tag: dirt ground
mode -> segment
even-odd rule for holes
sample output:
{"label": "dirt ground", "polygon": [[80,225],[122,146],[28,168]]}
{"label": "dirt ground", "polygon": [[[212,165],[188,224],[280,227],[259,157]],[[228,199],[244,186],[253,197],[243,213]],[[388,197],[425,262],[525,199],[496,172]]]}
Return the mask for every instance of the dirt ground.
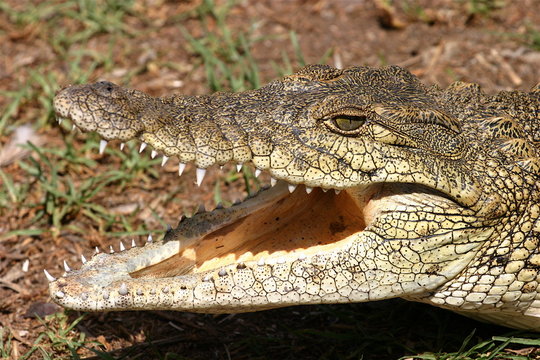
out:
{"label": "dirt ground", "polygon": [[[114,233],[120,226],[92,220],[83,211],[64,214],[59,223],[46,214],[39,176],[30,178],[24,164],[32,159],[39,163],[45,161],[32,152],[10,147],[16,129],[25,124],[33,125],[33,142],[52,149],[64,149],[67,142],[94,162],[59,170],[59,176],[72,179],[77,186],[96,175],[119,166],[121,159],[84,149],[86,136],[71,136],[67,128],[57,125],[50,111],[50,99],[56,90],[85,75],[88,81],[106,79],[158,95],[172,93],[199,94],[209,92],[203,59],[187,40],[186,33],[197,40],[208,35],[205,29],[219,33],[222,28],[216,16],[201,17],[196,8],[209,1],[140,0],[116,18],[113,10],[105,15],[116,28],[93,28],[91,23],[78,19],[83,1],[0,1],[0,171],[0,191],[4,192],[0,206],[0,327],[4,357],[18,358],[29,350],[47,328],[33,313],[45,314],[58,310],[49,299],[43,268],[60,277],[63,259],[78,267],[80,254],[91,255],[95,246],[105,249],[133,236],[107,237],[103,230]],[[316,63],[327,54],[326,63],[341,67],[356,65],[383,66],[391,63],[405,67],[426,83],[446,86],[457,80],[479,83],[486,92],[514,89],[528,90],[540,80],[540,0],[409,0],[405,1],[331,0],[239,0],[231,7],[224,21],[231,34],[250,33],[250,53],[260,72],[263,84],[277,76],[276,68],[290,59],[294,70],[301,62]],[[465,337],[477,328],[476,337],[489,337],[509,330],[483,325],[432,307],[398,301],[375,304],[305,307],[231,316],[216,316],[169,312],[88,314],[66,337],[81,336],[100,342],[116,358],[238,359],[265,358],[392,358],[430,351],[456,351]],[[132,180],[133,184],[118,191],[117,184],[106,184],[90,198],[94,204],[129,217],[135,229],[163,230],[163,221],[175,225],[180,214],[203,204],[214,207],[214,184],[222,174],[211,171],[200,191],[193,185],[194,169],[189,168],[179,180],[174,167],[166,168],[162,175]],[[221,190],[228,200],[244,195],[241,180],[221,183]],[[44,341],[53,358],[68,358],[75,356]],[[24,199],[13,199],[6,178],[18,189],[26,189]],[[96,355],[89,350],[79,349],[81,357]],[[37,350],[29,358],[45,358],[43,353]],[[297,35],[299,50],[291,39],[291,32]],[[26,259],[30,260],[28,271],[22,271]],[[70,322],[80,314],[69,312]],[[21,230],[40,229],[35,234]]]}

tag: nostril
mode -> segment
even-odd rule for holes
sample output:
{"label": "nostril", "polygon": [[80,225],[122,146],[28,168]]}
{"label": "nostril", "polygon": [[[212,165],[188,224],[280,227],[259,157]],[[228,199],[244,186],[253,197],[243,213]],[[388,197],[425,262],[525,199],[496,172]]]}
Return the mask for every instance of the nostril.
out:
{"label": "nostril", "polygon": [[97,83],[102,87],[102,89],[108,92],[112,92],[114,85],[113,83],[106,81],[101,81]]}

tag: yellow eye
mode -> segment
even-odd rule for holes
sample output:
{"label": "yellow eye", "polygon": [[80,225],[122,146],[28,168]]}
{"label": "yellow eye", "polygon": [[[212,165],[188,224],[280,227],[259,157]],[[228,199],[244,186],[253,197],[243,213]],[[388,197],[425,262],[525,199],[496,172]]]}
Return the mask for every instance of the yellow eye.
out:
{"label": "yellow eye", "polygon": [[365,123],[367,117],[363,116],[340,116],[332,119],[335,126],[340,130],[346,132],[350,132],[356,130]]}

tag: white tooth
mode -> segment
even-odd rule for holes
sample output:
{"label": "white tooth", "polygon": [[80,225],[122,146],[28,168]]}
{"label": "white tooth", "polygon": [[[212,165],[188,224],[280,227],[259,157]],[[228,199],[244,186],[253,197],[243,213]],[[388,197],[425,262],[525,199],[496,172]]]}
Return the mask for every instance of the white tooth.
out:
{"label": "white tooth", "polygon": [[60,117],[58,119],[58,124],[61,125],[62,121],[63,123],[64,118]]}
{"label": "white tooth", "polygon": [[285,258],[281,257],[279,258],[278,258],[276,262],[279,264],[284,264],[286,262]]}
{"label": "white tooth", "polygon": [[134,239],[132,239],[131,244],[132,248],[137,247],[136,243]]}
{"label": "white tooth", "polygon": [[152,235],[148,235],[147,242],[148,243],[152,243],[153,242],[153,238]]}
{"label": "white tooth", "polygon": [[139,153],[142,153],[146,147],[148,145],[144,142],[142,142],[139,149]]}
{"label": "white tooth", "polygon": [[255,177],[259,177],[261,173],[261,170],[257,169],[255,169]]}
{"label": "white tooth", "polygon": [[71,131],[75,131],[76,129],[76,125],[74,124],[73,123]]}
{"label": "white tooth", "polygon": [[183,163],[179,163],[178,168],[178,172],[179,176],[181,176],[186,166],[187,165]]}
{"label": "white tooth", "polygon": [[151,158],[154,159],[157,155],[158,154],[156,150],[153,149],[151,152]]}
{"label": "white tooth", "polygon": [[111,244],[110,248],[110,252],[111,254],[115,252]]}
{"label": "white tooth", "polygon": [[29,259],[27,259],[23,262],[22,267],[22,271],[26,273],[29,269],[29,265],[30,263]]}
{"label": "white tooth", "polygon": [[81,254],[81,258],[82,264],[84,264],[88,261],[87,260],[84,256],[84,255]]}
{"label": "white tooth", "polygon": [[310,194],[311,193],[313,189],[312,187],[307,187],[306,185],[305,190],[307,194]]}
{"label": "white tooth", "polygon": [[120,149],[122,152],[125,146],[125,143],[122,142],[120,145]]}
{"label": "white tooth", "polygon": [[167,162],[169,158],[169,157],[164,155],[162,159],[162,161],[161,166],[163,167]]}
{"label": "white tooth", "polygon": [[95,249],[95,253],[97,254],[100,253],[99,249],[96,245]]}
{"label": "white tooth", "polygon": [[206,169],[197,168],[196,173],[196,178],[197,186],[199,186],[201,185],[203,180],[206,173]]}
{"label": "white tooth", "polygon": [[271,178],[270,181],[271,181],[271,185],[272,187],[276,185],[277,181],[275,178]]}
{"label": "white tooth", "polygon": [[103,154],[107,145],[108,142],[106,140],[102,140],[100,141],[99,150],[99,154]]}
{"label": "white tooth", "polygon": [[243,164],[238,164],[236,165],[237,171],[238,172],[240,172],[242,170]]}
{"label": "white tooth", "polygon": [[341,191],[342,190],[336,189],[334,189],[336,195],[338,195]]}
{"label": "white tooth", "polygon": [[55,278],[51,275],[50,274],[47,270],[43,269],[45,270],[43,270],[48,281],[51,282],[56,281],[56,278]]}
{"label": "white tooth", "polygon": [[64,268],[66,272],[70,272],[71,270],[71,269],[68,265],[66,261],[64,259],[63,264]]}
{"label": "white tooth", "polygon": [[305,260],[306,259],[306,255],[302,253],[298,255],[298,260],[301,261]]}
{"label": "white tooth", "polygon": [[118,291],[119,294],[122,295],[127,295],[128,291],[127,285],[124,283],[122,283],[119,290]]}
{"label": "white tooth", "polygon": [[257,263],[258,266],[263,266],[265,265],[265,261],[264,258],[260,258],[258,262]]}
{"label": "white tooth", "polygon": [[294,192],[297,186],[298,185],[293,184],[289,184],[288,187],[288,189],[290,193]]}
{"label": "white tooth", "polygon": [[126,249],[122,241],[120,241],[120,251],[125,251]]}

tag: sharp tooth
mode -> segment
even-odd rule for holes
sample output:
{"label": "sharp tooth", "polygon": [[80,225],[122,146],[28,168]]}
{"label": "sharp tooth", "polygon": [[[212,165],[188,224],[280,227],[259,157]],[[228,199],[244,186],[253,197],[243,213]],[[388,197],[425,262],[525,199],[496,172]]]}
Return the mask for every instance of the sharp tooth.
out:
{"label": "sharp tooth", "polygon": [[43,270],[48,281],[51,282],[56,281],[56,278],[51,275],[50,274],[47,270],[43,269],[45,270]]}
{"label": "sharp tooth", "polygon": [[227,275],[227,271],[223,268],[221,268],[218,273],[219,276],[222,277],[226,276]]}
{"label": "sharp tooth", "polygon": [[122,241],[120,241],[120,251],[125,251],[126,249]]}
{"label": "sharp tooth", "polygon": [[151,158],[154,159],[157,155],[158,154],[156,150],[153,149],[151,152]]}
{"label": "sharp tooth", "polygon": [[255,169],[255,177],[259,177],[261,173],[261,170],[257,169]]}
{"label": "sharp tooth", "polygon": [[271,178],[270,181],[271,181],[271,185],[272,187],[276,185],[277,181],[275,178]]}
{"label": "sharp tooth", "polygon": [[204,204],[200,204],[198,209],[197,212],[198,213],[202,213],[206,212],[205,206]]}
{"label": "sharp tooth", "polygon": [[242,170],[243,164],[238,164],[236,165],[237,171],[238,172],[240,172]]}
{"label": "sharp tooth", "polygon": [[294,192],[297,186],[296,184],[289,184],[288,187],[288,189],[290,193]]}
{"label": "sharp tooth", "polygon": [[100,253],[99,249],[96,245],[95,250],[95,254],[96,254]]}
{"label": "sharp tooth", "polygon": [[125,143],[122,142],[120,145],[120,149],[122,152],[125,146]]}
{"label": "sharp tooth", "polygon": [[310,194],[311,193],[313,189],[312,187],[307,187],[306,185],[305,190],[307,194]]}
{"label": "sharp tooth", "polygon": [[102,140],[100,141],[99,150],[99,154],[103,154],[107,145],[108,142],[106,140]]}
{"label": "sharp tooth", "polygon": [[187,165],[183,163],[179,163],[178,168],[178,172],[179,176],[181,176],[186,166]]}
{"label": "sharp tooth", "polygon": [[260,258],[258,262],[257,263],[258,266],[263,266],[265,265],[265,261],[264,258]]}
{"label": "sharp tooth", "polygon": [[26,273],[29,269],[29,265],[30,263],[29,259],[27,259],[23,262],[22,267],[22,271]]}
{"label": "sharp tooth", "polygon": [[115,252],[111,244],[110,246],[110,252],[111,254]]}
{"label": "sharp tooth", "polygon": [[153,238],[151,234],[149,236],[148,234],[147,243],[152,243],[153,242]]}
{"label": "sharp tooth", "polygon": [[71,131],[75,131],[77,129],[75,124],[73,124],[72,127]]}
{"label": "sharp tooth", "polygon": [[64,268],[66,272],[70,272],[71,270],[71,269],[65,260],[64,259],[63,264]]}
{"label": "sharp tooth", "polygon": [[137,247],[136,243],[134,239],[133,240],[132,238],[131,243],[132,248]]}
{"label": "sharp tooth", "polygon": [[199,186],[201,185],[203,180],[206,173],[206,169],[197,168],[196,173],[196,178],[197,186]]}
{"label": "sharp tooth", "polygon": [[63,123],[64,118],[60,117],[58,119],[58,124],[61,125],[62,121]]}
{"label": "sharp tooth", "polygon": [[306,255],[302,253],[298,255],[298,260],[301,261],[305,260],[306,259]]}
{"label": "sharp tooth", "polygon": [[342,190],[336,189],[334,189],[336,195],[338,195],[341,191]]}
{"label": "sharp tooth", "polygon": [[162,159],[162,161],[161,166],[163,167],[167,162],[169,158],[169,157],[164,155]]}
{"label": "sharp tooth", "polygon": [[87,260],[84,256],[84,255],[81,254],[81,258],[82,264],[84,264],[88,261]]}
{"label": "sharp tooth", "polygon": [[142,142],[139,149],[139,153],[142,153],[146,147],[148,145],[144,142]]}

